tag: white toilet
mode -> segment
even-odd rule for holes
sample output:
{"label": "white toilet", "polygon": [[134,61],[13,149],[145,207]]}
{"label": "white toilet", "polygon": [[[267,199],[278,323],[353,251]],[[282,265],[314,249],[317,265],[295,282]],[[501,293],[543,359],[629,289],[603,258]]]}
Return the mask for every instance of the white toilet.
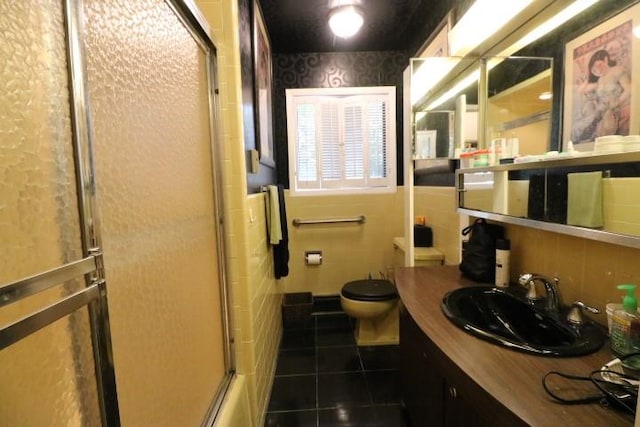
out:
{"label": "white toilet", "polygon": [[356,327],[355,336],[357,345],[362,346],[399,344],[399,326],[398,295],[395,287],[389,280],[373,279],[367,279],[348,282],[343,286],[340,297],[343,310],[350,316],[356,319]]}

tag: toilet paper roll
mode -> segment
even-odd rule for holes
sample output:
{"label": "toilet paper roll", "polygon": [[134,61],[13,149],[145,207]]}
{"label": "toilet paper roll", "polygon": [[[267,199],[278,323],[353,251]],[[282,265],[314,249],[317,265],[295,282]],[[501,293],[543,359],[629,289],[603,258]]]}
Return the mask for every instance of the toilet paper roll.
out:
{"label": "toilet paper roll", "polygon": [[306,260],[306,264],[311,265],[320,265],[322,262],[322,255],[320,254],[307,254],[305,260]]}

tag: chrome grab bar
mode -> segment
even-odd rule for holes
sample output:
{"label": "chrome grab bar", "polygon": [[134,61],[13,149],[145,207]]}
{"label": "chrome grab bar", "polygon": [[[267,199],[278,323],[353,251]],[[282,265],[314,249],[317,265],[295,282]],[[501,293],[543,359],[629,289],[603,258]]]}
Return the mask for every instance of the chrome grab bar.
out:
{"label": "chrome grab bar", "polygon": [[297,219],[298,218],[292,220],[292,224],[295,226],[314,224],[321,224],[344,223],[352,223],[365,224],[365,215],[361,215],[357,217],[341,218],[314,219],[305,219],[307,220]]}

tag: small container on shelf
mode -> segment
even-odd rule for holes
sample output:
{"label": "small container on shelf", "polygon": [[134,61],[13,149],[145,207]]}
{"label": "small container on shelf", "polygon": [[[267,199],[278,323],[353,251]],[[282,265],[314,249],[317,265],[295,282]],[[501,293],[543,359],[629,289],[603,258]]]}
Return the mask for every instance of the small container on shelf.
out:
{"label": "small container on shelf", "polygon": [[463,169],[470,168],[474,167],[474,152],[461,152],[459,158],[460,156],[460,168]]}
{"label": "small container on shelf", "polygon": [[474,156],[474,167],[485,167],[489,166],[489,150],[485,149],[483,149],[475,151]]}

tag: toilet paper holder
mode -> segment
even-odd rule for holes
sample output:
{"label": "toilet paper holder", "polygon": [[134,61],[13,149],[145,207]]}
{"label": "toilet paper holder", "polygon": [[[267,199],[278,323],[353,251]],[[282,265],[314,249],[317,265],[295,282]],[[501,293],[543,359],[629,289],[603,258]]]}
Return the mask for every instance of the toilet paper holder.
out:
{"label": "toilet paper holder", "polygon": [[305,251],[305,264],[310,265],[318,265],[322,264],[322,251]]}

